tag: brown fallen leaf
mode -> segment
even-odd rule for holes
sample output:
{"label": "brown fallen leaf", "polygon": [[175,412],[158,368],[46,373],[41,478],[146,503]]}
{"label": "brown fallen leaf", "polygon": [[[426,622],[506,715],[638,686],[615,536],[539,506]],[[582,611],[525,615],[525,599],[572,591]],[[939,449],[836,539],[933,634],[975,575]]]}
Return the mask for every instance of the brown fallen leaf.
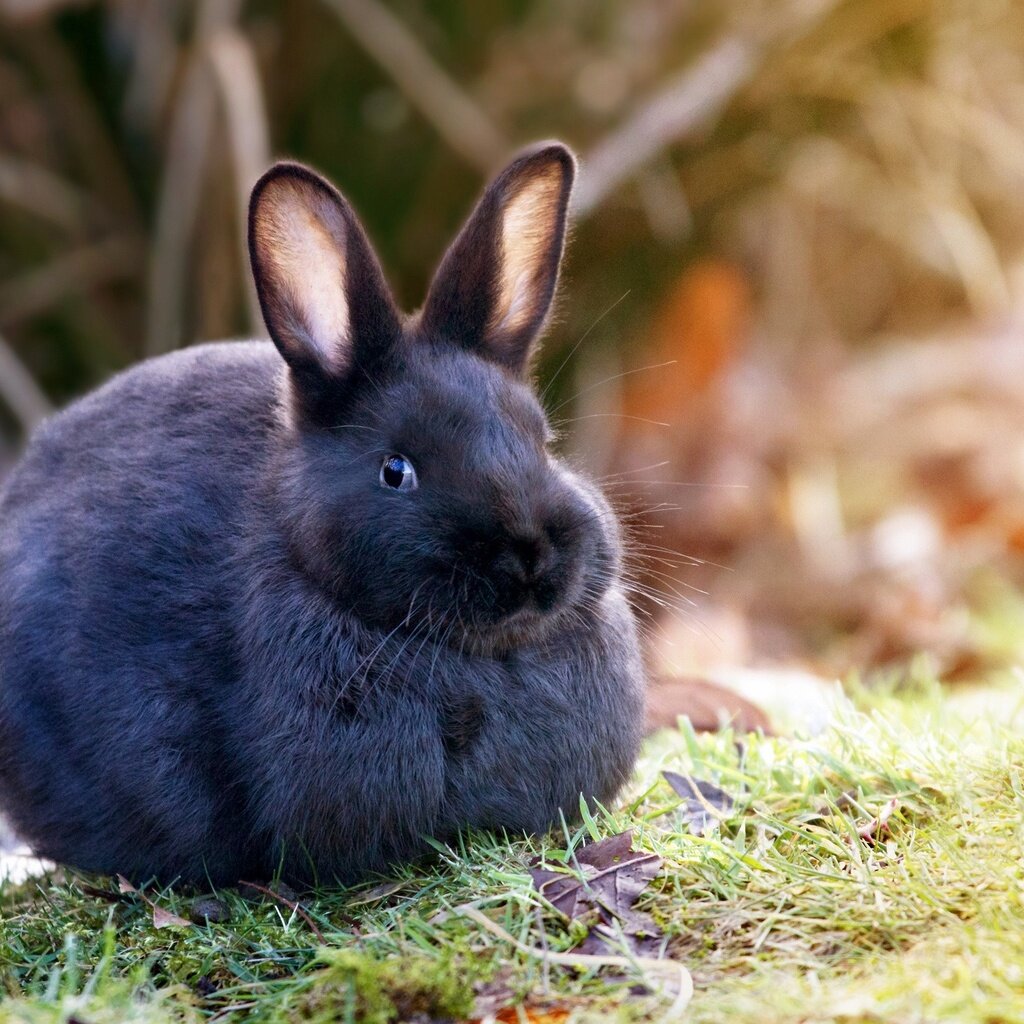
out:
{"label": "brown fallen leaf", "polygon": [[147,901],[152,906],[154,928],[175,927],[191,927],[190,921],[170,912],[147,900]]}
{"label": "brown fallen leaf", "polygon": [[684,820],[688,822],[690,832],[697,835],[706,835],[716,827],[723,818],[728,817],[735,803],[731,796],[713,783],[666,770],[661,773],[672,788],[684,801],[680,808]]}
{"label": "brown fallen leaf", "polygon": [[730,689],[702,679],[691,677],[676,678],[662,677],[653,681],[648,691],[647,700],[646,729],[648,733],[664,728],[676,728],[679,716],[688,717],[695,730],[712,732],[729,726],[739,733],[762,731],[767,735],[774,733],[767,715],[758,707]]}
{"label": "brown fallen leaf", "polygon": [[535,865],[530,871],[536,888],[554,907],[570,919],[593,919],[587,936],[577,948],[581,953],[594,954],[625,943],[636,953],[649,954],[659,947],[662,933],[651,917],[633,908],[639,896],[659,871],[662,861],[656,854],[632,850],[632,832],[628,831],[585,846],[577,850],[573,858],[574,870],[553,870]]}
{"label": "brown fallen leaf", "polygon": [[631,441],[641,432],[644,420],[670,421],[675,424],[688,418],[698,418],[700,413],[694,406],[714,398],[728,370],[734,366],[748,339],[751,310],[751,287],[743,270],[735,264],[719,260],[706,260],[687,267],[669,292],[650,329],[649,340],[639,348],[637,365],[652,363],[668,363],[656,377],[627,378],[622,385],[623,412],[638,419],[625,421],[624,432]]}
{"label": "brown fallen leaf", "polygon": [[162,908],[133,885],[123,875],[117,874],[119,892],[136,894],[151,908],[154,928],[177,927],[191,927],[191,922],[173,913]]}

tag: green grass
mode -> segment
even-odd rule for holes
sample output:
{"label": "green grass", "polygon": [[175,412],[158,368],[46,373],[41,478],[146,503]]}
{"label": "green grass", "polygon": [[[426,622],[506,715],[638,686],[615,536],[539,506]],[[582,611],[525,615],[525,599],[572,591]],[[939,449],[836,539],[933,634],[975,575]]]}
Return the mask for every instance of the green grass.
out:
{"label": "green grass", "polygon": [[[654,975],[639,996],[644,969],[569,969],[528,954],[459,909],[470,905],[523,945],[564,952],[581,939],[583,926],[562,921],[533,891],[526,868],[538,851],[555,860],[578,842],[632,828],[638,845],[664,857],[663,869],[640,901],[667,932],[667,952],[691,970],[696,991],[685,1018],[696,1022],[897,1021],[1024,1022],[1024,730],[1015,721],[1020,699],[1007,690],[980,704],[977,695],[945,697],[933,692],[871,699],[872,709],[839,708],[834,726],[821,736],[788,738],[696,736],[686,728],[650,740],[624,805],[564,834],[533,841],[475,835],[426,864],[395,874],[394,885],[321,892],[301,901],[327,940],[321,947],[304,919],[279,903],[247,901],[233,891],[220,894],[233,911],[228,924],[155,929],[150,908],[131,893],[112,902],[93,892],[117,890],[106,878],[50,878],[0,892],[0,1022],[220,1020],[285,1021],[466,1019],[477,997],[519,1006],[522,1021],[547,1009],[559,1019],[657,1020],[669,1005]],[[678,800],[658,775],[664,767],[716,782],[738,799],[734,813],[718,833],[700,839],[681,830],[674,812]],[[888,835],[870,845],[857,832],[893,797],[899,802]],[[149,892],[163,908],[187,916],[193,893]]]}

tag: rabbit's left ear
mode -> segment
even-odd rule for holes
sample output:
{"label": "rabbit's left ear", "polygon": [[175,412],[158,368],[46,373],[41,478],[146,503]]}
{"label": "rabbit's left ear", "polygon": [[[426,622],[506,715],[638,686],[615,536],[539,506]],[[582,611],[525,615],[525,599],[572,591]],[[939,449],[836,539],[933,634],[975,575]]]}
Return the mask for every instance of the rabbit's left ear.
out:
{"label": "rabbit's left ear", "polygon": [[533,147],[519,156],[492,182],[443,260],[430,289],[420,322],[428,335],[463,346],[520,374],[525,370],[533,341],[540,332],[554,296],[564,243],[567,211],[576,165],[571,151],[557,142]]}
{"label": "rabbit's left ear", "polygon": [[249,214],[249,244],[252,268],[263,315],[270,335],[290,367],[299,390],[314,397],[347,382],[358,369],[366,370],[385,357],[400,334],[399,318],[375,255],[350,205],[325,179],[304,166],[280,162],[263,175],[252,191]]}

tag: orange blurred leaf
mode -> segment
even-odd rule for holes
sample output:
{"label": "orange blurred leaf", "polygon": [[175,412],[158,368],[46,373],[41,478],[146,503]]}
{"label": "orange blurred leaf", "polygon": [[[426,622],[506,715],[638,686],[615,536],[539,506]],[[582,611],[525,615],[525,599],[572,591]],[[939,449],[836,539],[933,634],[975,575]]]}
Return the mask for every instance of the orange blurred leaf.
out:
{"label": "orange blurred leaf", "polygon": [[734,264],[719,260],[706,260],[687,268],[669,292],[653,324],[651,342],[643,357],[650,363],[673,363],[660,370],[656,376],[642,374],[627,380],[623,394],[623,412],[628,415],[675,422],[689,401],[708,392],[738,356],[748,328],[751,304],[750,290],[746,278]]}

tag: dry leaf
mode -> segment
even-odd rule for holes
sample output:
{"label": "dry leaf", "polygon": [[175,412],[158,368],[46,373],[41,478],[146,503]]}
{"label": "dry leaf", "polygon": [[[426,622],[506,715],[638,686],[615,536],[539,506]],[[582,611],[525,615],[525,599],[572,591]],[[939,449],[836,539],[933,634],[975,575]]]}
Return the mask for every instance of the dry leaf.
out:
{"label": "dry leaf", "polygon": [[153,916],[153,923],[155,928],[174,927],[191,927],[191,922],[160,907],[151,901],[147,900],[152,908]]}
{"label": "dry leaf", "polygon": [[120,892],[137,894],[152,910],[154,928],[172,927],[191,927],[191,922],[161,908],[152,900],[139,890],[122,875],[118,874],[117,878]]}
{"label": "dry leaf", "polygon": [[771,724],[766,714],[754,704],[728,688],[699,678],[676,678],[662,677],[655,680],[648,691],[646,726],[648,733],[661,728],[675,728],[679,717],[687,717],[696,731],[715,731],[729,726],[739,733],[762,731],[767,735],[772,734]]}
{"label": "dry leaf", "polygon": [[571,919],[595,918],[586,938],[577,949],[582,953],[595,954],[626,943],[634,952],[646,955],[659,947],[662,933],[651,917],[634,909],[634,905],[642,892],[657,874],[662,862],[656,854],[632,850],[632,832],[628,831],[580,848],[573,857],[575,871],[535,867],[530,871],[536,888],[554,907]]}
{"label": "dry leaf", "polygon": [[690,833],[704,836],[717,827],[721,820],[728,817],[734,806],[734,800],[728,793],[712,783],[669,771],[662,771],[663,775],[671,787],[684,800],[681,809],[684,820],[688,822]]}

